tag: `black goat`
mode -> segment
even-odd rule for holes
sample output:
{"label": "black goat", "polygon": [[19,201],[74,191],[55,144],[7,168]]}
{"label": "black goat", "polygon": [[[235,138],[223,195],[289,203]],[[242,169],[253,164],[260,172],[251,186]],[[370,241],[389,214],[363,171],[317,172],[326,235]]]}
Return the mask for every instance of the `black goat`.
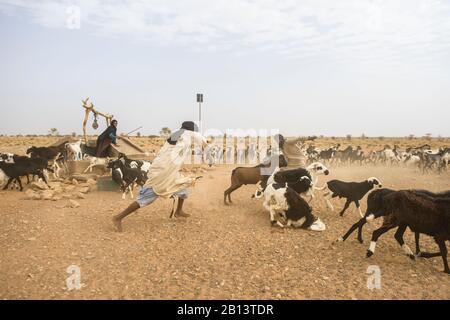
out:
{"label": "black goat", "polygon": [[43,163],[41,158],[40,160],[23,157],[29,160],[22,159],[17,163],[8,163],[0,162],[0,167],[8,178],[9,178],[7,183],[3,189],[6,190],[11,182],[14,180],[18,182],[21,191],[23,191],[23,187],[20,178],[23,176],[28,176],[29,174],[36,175],[40,178],[47,184],[47,181],[43,172],[44,168],[46,168],[46,163]]}
{"label": "black goat", "polygon": [[53,161],[53,173],[55,178],[59,177],[60,166],[58,165],[58,161],[62,161],[63,165],[65,165],[65,157],[64,155],[66,151],[65,148],[64,144],[57,147],[56,146],[46,147],[37,147],[33,146],[26,150],[26,154],[29,154],[31,158],[40,158],[44,159],[48,161]]}
{"label": "black goat", "polygon": [[403,234],[408,226],[414,233],[423,233],[433,237],[440,249],[440,253],[421,253],[421,257],[429,258],[441,255],[444,266],[444,272],[450,274],[450,270],[447,259],[447,249],[444,241],[450,240],[450,198],[442,197],[432,197],[423,193],[412,190],[403,190],[390,193],[383,197],[379,211],[370,213],[375,217],[391,215],[390,224],[382,226],[373,232],[370,246],[367,252],[367,257],[373,256],[377,241],[380,236],[393,228],[398,227],[394,237],[411,259],[415,258],[410,248],[404,243]]}
{"label": "black goat", "polygon": [[[337,241],[345,241],[354,231],[354,230],[358,229],[358,233],[357,238],[360,243],[363,243],[362,233],[362,229],[365,224],[369,221],[374,219],[372,212],[379,212],[382,207],[383,203],[383,197],[396,191],[395,190],[389,189],[384,188],[384,189],[375,190],[371,192],[368,196],[367,201],[367,206],[366,215],[357,222],[351,226],[344,236],[337,239]],[[450,198],[450,191],[435,193],[425,190],[410,190],[412,191],[426,195],[431,197],[440,198]],[[416,251],[416,256],[421,256],[419,241],[420,235],[419,233],[415,233]],[[383,216],[383,225],[387,225],[391,224],[391,217],[391,215]]]}
{"label": "black goat", "polygon": [[338,180],[331,180],[326,183],[324,187],[317,189],[320,190],[326,190],[324,194],[328,208],[334,211],[334,208],[331,203],[329,199],[336,197],[342,198],[346,198],[346,202],[343,208],[340,213],[341,217],[353,201],[358,209],[361,217],[365,216],[361,212],[359,201],[371,190],[377,185],[380,189],[382,186],[379,180],[375,177],[371,177],[364,181],[360,182],[346,182]]}

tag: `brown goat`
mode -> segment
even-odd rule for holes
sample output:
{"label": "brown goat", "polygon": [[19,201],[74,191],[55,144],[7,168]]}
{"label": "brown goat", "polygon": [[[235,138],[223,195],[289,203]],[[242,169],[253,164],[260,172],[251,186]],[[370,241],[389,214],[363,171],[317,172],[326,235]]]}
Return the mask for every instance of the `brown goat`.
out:
{"label": "brown goat", "polygon": [[416,234],[416,240],[418,240],[418,233],[423,233],[433,237],[440,249],[440,253],[421,253],[420,256],[426,258],[441,256],[444,264],[444,272],[450,274],[450,270],[447,260],[447,249],[444,241],[450,240],[450,198],[442,197],[433,197],[417,191],[409,190],[404,190],[391,193],[383,197],[383,203],[380,211],[370,214],[374,217],[392,215],[390,221],[373,232],[370,246],[367,252],[367,257],[373,256],[378,238],[387,231],[393,228],[398,227],[394,237],[411,259],[416,258],[410,249],[404,242],[403,235],[408,226]]}
{"label": "brown goat", "polygon": [[[231,193],[239,188],[243,185],[252,184],[256,184],[261,182],[261,187],[265,188],[269,175],[262,175],[262,169],[271,167],[272,161],[267,164],[260,164],[256,166],[252,167],[238,167],[233,170],[231,176],[231,185],[224,193],[224,203],[227,204],[227,196],[229,203],[232,203],[231,198]],[[283,167],[287,166],[287,160],[281,153],[278,157],[278,166]]]}

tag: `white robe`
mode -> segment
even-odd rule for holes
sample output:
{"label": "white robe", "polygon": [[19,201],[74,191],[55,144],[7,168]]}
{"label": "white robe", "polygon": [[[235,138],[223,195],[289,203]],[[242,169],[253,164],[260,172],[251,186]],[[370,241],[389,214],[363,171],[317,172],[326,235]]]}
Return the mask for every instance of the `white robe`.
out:
{"label": "white robe", "polygon": [[184,176],[180,173],[180,170],[187,159],[191,158],[192,150],[192,145],[203,147],[207,145],[206,140],[202,135],[196,132],[185,130],[181,135],[175,145],[171,145],[167,141],[160,150],[151,165],[148,175],[148,179],[144,187],[151,187],[157,195],[164,197],[169,197],[173,194],[181,190],[192,186],[196,178]]}

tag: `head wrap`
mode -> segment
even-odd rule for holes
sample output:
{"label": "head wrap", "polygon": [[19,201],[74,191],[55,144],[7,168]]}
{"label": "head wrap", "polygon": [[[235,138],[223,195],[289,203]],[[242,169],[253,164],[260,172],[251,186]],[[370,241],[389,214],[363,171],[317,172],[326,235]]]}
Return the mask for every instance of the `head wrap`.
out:
{"label": "head wrap", "polygon": [[192,121],[184,121],[181,126],[181,129],[178,130],[171,134],[171,135],[167,140],[168,143],[172,145],[175,145],[180,137],[183,133],[186,130],[191,131],[198,132],[198,126]]}

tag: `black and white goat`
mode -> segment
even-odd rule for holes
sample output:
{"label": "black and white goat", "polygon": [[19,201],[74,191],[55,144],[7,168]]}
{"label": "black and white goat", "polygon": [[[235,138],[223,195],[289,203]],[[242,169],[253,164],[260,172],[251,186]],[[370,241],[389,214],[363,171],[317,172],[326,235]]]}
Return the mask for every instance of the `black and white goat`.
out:
{"label": "black and white goat", "polygon": [[[307,196],[311,199],[314,198],[314,192],[317,188],[316,186],[318,179],[318,175],[329,175],[329,170],[322,163],[318,162],[314,162],[305,168],[300,168],[281,171],[280,168],[277,168],[267,181],[267,184],[272,183],[278,183],[283,185],[287,183],[290,188],[294,189],[297,193],[302,195]],[[264,192],[264,188],[260,188],[254,195],[255,198],[260,198]]]}
{"label": "black and white goat", "polygon": [[122,158],[112,161],[110,161],[107,166],[109,168],[112,170],[112,179],[121,187],[122,193],[122,199],[125,199],[126,194],[129,190],[130,194],[130,197],[133,198],[133,185],[136,184],[142,187],[145,183],[148,178],[147,173],[137,168],[130,168],[125,165],[125,160]]}
{"label": "black and white goat", "polygon": [[[296,191],[285,184],[271,183],[264,189],[264,197],[265,199],[263,205],[269,212],[271,224],[273,227],[276,223],[281,227],[288,226],[316,231],[321,231],[325,230],[325,226],[323,222],[312,214],[312,209],[308,204]],[[283,224],[277,219],[279,216],[285,223]],[[303,177],[304,180],[310,180],[306,177]]]}
{"label": "black and white goat", "polygon": [[151,166],[151,162],[143,160],[137,160],[129,159],[125,154],[121,153],[120,155],[119,153],[118,159],[123,159],[123,163],[129,168],[133,168],[138,169],[147,173],[149,172]]}
{"label": "black and white goat", "polygon": [[347,199],[344,207],[340,213],[340,216],[342,216],[352,202],[354,202],[358,210],[361,217],[364,216],[361,210],[359,201],[371,190],[377,185],[380,189],[382,186],[381,182],[375,177],[371,177],[361,182],[346,182],[338,180],[331,180],[326,183],[322,188],[316,188],[319,190],[325,190],[324,196],[327,204],[327,207],[334,212],[334,208],[330,201],[331,198],[337,197]]}
{"label": "black and white goat", "polygon": [[368,218],[371,217],[374,219],[381,216],[391,215],[390,224],[386,225],[384,224],[373,232],[371,242],[366,255],[369,257],[374,254],[378,238],[391,229],[398,227],[394,237],[405,252],[413,260],[415,257],[408,245],[404,244],[403,235],[408,227],[414,232],[426,234],[434,238],[440,249],[439,253],[421,253],[420,257],[429,258],[441,255],[444,266],[444,272],[450,274],[450,270],[447,259],[447,250],[445,242],[450,240],[450,198],[446,197],[434,197],[412,190],[403,190],[390,193],[380,199],[380,207],[378,211],[370,213]]}
{"label": "black and white goat", "polygon": [[0,162],[13,163],[14,163],[13,156],[14,158],[14,154],[10,153],[0,153]]}

